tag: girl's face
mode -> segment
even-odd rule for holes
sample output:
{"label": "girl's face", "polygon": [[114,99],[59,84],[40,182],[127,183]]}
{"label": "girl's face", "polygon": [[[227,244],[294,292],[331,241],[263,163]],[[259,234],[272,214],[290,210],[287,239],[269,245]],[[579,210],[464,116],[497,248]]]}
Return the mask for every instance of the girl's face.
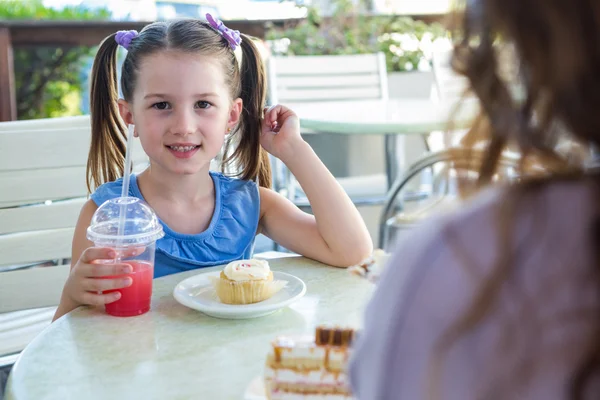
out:
{"label": "girl's face", "polygon": [[160,168],[175,174],[193,174],[208,170],[211,161],[221,150],[227,130],[238,123],[242,109],[242,99],[232,100],[218,61],[206,56],[201,56],[179,52],[167,51],[147,56],[141,61],[132,103],[119,99],[119,108],[125,122],[135,124],[136,134],[150,159],[153,168]]}

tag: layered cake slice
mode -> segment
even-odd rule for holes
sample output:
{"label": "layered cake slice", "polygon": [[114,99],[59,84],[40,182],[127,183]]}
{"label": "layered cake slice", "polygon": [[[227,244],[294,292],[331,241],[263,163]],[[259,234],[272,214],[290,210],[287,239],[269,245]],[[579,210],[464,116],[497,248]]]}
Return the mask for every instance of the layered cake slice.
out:
{"label": "layered cake slice", "polygon": [[350,352],[350,346],[354,333],[353,329],[347,329],[324,327],[318,327],[315,332],[315,336],[305,337],[279,337],[272,344],[272,348],[267,358],[265,370],[265,386],[268,400],[308,399],[312,400],[323,399],[352,399],[346,373],[346,368]]}
{"label": "layered cake slice", "polygon": [[364,260],[359,264],[348,268],[348,271],[353,274],[360,276],[374,283],[377,283],[381,274],[385,267],[391,255],[380,249],[376,249],[371,256]]}

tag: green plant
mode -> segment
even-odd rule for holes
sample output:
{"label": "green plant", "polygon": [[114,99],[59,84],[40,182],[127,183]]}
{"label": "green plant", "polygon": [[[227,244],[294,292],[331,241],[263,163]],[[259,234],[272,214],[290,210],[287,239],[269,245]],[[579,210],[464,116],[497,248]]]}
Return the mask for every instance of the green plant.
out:
{"label": "green plant", "polygon": [[[81,70],[84,62],[92,53],[92,49],[85,47],[62,46],[61,45],[29,48],[14,47],[14,60],[15,82],[17,97],[17,113],[18,119],[29,119],[79,114],[78,96],[82,89]],[[93,10],[83,7],[68,7],[58,10],[51,8],[45,7],[41,0],[1,0],[0,5],[0,20],[106,20],[111,16],[106,9],[97,9]]]}
{"label": "green plant", "polygon": [[423,65],[430,65],[434,44],[436,41],[447,37],[448,33],[443,26],[437,23],[427,24],[425,22],[407,17],[394,18],[385,30],[378,38],[379,46],[379,50],[385,53],[388,71],[406,71],[423,69]]}
{"label": "green plant", "polygon": [[266,34],[266,39],[275,46],[275,53],[287,55],[325,55],[356,54],[370,52],[377,44],[377,34],[378,30],[377,21],[366,17],[361,11],[362,2],[354,6],[351,0],[338,0],[334,3],[335,11],[330,18],[323,18],[315,7],[308,7],[306,19],[291,28],[280,30],[271,30]]}
{"label": "green plant", "polygon": [[436,40],[447,36],[446,30],[439,24],[427,24],[422,21],[416,21],[408,17],[367,15],[366,10],[370,10],[370,1],[363,0],[355,4],[350,0],[335,0],[334,4],[335,10],[330,18],[323,18],[315,8],[309,7],[306,19],[294,26],[286,29],[271,29],[266,37],[274,54],[285,55],[329,55],[369,53],[381,51],[385,54],[388,71],[406,71],[420,68],[422,64],[430,62],[432,44]]}

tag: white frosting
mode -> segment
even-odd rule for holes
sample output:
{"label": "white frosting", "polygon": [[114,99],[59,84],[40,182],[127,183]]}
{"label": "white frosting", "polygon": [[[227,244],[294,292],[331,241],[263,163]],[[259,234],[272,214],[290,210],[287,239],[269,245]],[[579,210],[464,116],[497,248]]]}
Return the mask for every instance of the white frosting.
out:
{"label": "white frosting", "polygon": [[265,377],[274,381],[284,383],[309,384],[329,386],[341,386],[345,387],[348,383],[346,374],[342,373],[337,374],[324,370],[302,371],[298,371],[291,369],[278,369],[274,370],[266,366],[265,371]]}
{"label": "white frosting", "polygon": [[234,281],[261,280],[267,279],[270,273],[270,268],[268,262],[265,260],[252,259],[250,260],[240,260],[231,262],[225,267],[223,271],[227,278]]}
{"label": "white frosting", "polygon": [[315,348],[315,340],[314,335],[284,335],[276,337],[274,344],[277,346],[285,348],[287,350],[292,351],[299,347],[306,348]]}
{"label": "white frosting", "polygon": [[[326,351],[324,347],[312,346],[314,347],[300,347],[282,348],[280,355],[283,360],[294,359],[311,360],[315,360],[320,361],[324,360]],[[274,354],[274,349],[270,352]]]}
{"label": "white frosting", "polygon": [[352,400],[352,397],[341,395],[336,395],[332,394],[326,395],[317,395],[296,393],[280,392],[275,393],[271,393],[271,399],[274,400]]}
{"label": "white frosting", "polygon": [[349,354],[347,349],[339,349],[331,348],[330,351],[329,355],[329,359],[330,363],[346,363],[348,359]]}

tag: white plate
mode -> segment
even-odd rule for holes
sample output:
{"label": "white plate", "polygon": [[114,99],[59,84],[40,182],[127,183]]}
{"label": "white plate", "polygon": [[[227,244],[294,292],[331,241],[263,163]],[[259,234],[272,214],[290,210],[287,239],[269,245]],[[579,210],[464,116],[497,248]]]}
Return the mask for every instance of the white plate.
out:
{"label": "white plate", "polygon": [[286,273],[273,271],[274,279],[288,281],[287,285],[272,297],[262,302],[244,305],[232,305],[221,303],[216,294],[209,277],[217,277],[221,274],[219,270],[196,275],[184,280],[177,285],[173,292],[174,298],[183,305],[202,312],[212,317],[231,319],[243,319],[261,317],[275,312],[301,298],[306,293],[306,285],[301,279]]}

